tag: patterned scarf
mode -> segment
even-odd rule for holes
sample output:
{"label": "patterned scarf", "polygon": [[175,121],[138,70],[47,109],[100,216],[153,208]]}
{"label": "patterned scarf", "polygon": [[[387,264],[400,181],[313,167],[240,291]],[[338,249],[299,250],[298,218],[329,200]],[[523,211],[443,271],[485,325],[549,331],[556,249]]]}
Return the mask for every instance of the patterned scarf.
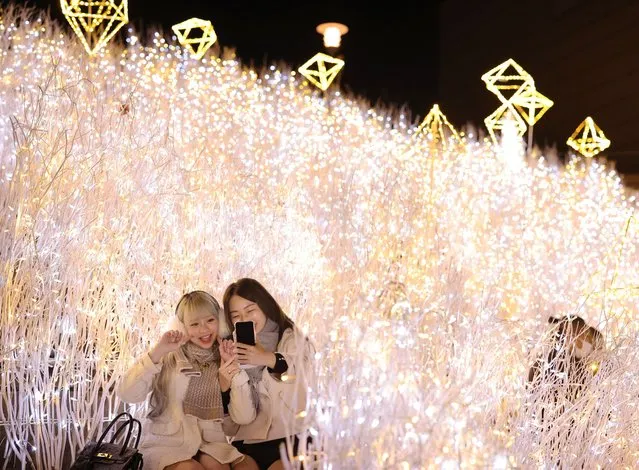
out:
{"label": "patterned scarf", "polygon": [[[257,335],[257,340],[267,352],[275,352],[279,341],[279,326],[271,319],[267,318],[264,328]],[[257,410],[259,413],[259,386],[265,366],[257,366],[245,370],[249,376],[249,383],[250,383],[253,401],[256,405]]]}
{"label": "patterned scarf", "polygon": [[181,371],[190,377],[183,404],[184,413],[205,420],[223,418],[224,414],[222,398],[219,382],[218,374],[220,362],[219,344],[216,342],[211,349],[204,349],[189,341],[183,347],[184,353],[191,365],[191,370],[185,369]]}

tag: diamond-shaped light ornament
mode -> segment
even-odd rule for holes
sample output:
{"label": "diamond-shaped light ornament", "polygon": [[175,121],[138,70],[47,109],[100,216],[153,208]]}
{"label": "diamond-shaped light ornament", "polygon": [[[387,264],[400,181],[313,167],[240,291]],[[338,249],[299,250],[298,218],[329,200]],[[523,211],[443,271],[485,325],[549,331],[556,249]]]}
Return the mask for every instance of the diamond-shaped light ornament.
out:
{"label": "diamond-shaped light ornament", "polygon": [[513,59],[509,59],[483,74],[481,78],[486,84],[487,89],[497,95],[502,103],[508,102],[513,95],[525,87],[534,86],[534,81],[531,75],[527,72],[517,63]]}
{"label": "diamond-shaped light ornament", "polygon": [[451,141],[456,144],[462,142],[456,130],[449,122],[446,117],[441,111],[440,107],[435,103],[432,108],[415,132],[414,137],[424,137],[430,139],[434,142],[440,142],[445,149]]}
{"label": "diamond-shaped light ornament", "polygon": [[176,35],[180,44],[188,50],[193,58],[197,59],[201,59],[209,48],[217,41],[217,36],[210,21],[197,18],[192,18],[172,26],[172,29]]}
{"label": "diamond-shaped light ornament", "polygon": [[513,122],[519,137],[523,136],[526,131],[526,124],[522,117],[518,114],[510,102],[507,102],[503,104],[487,117],[484,120],[485,124],[494,143],[497,143],[498,141],[495,131],[499,130],[500,131],[504,129],[509,122]]}
{"label": "diamond-shaped light ornament", "polygon": [[591,117],[587,117],[577,128],[567,141],[567,144],[585,157],[589,158],[593,157],[610,146],[611,142],[610,140],[606,138],[603,132],[595,123]]}
{"label": "diamond-shaped light ornament", "polygon": [[320,52],[301,66],[298,70],[301,74],[317,87],[324,91],[328,88],[343,67],[345,63],[342,59],[335,58]]}
{"label": "diamond-shaped light ornament", "polygon": [[497,142],[495,131],[503,129],[506,116],[515,123],[517,134],[521,137],[526,131],[527,125],[531,127],[537,122],[554,103],[536,90],[534,80],[531,75],[512,59],[509,59],[485,73],[481,78],[486,84],[487,89],[496,95],[503,104],[484,120],[493,141]]}
{"label": "diamond-shaped light ornament", "polygon": [[533,126],[545,113],[549,109],[553,106],[554,102],[536,90],[534,86],[528,86],[517,91],[510,100],[529,126]]}
{"label": "diamond-shaped light ornament", "polygon": [[128,0],[60,0],[62,12],[85,48],[89,55],[93,55],[106,45],[120,28],[128,23]]}

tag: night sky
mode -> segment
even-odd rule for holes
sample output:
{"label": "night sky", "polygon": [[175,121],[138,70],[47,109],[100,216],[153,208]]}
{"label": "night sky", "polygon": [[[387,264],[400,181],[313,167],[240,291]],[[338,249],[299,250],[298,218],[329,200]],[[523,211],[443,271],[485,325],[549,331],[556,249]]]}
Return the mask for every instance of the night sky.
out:
{"label": "night sky", "polygon": [[[341,2],[263,1],[259,2],[204,0],[178,0],[172,9],[166,8],[167,3],[154,0],[129,0],[129,20],[138,30],[162,27],[168,35],[171,25],[193,17],[208,19],[213,23],[220,45],[237,47],[237,57],[246,63],[261,64],[284,61],[295,68],[323,49],[322,37],[314,29],[319,23],[333,21],[346,24],[351,30],[342,39],[341,51],[346,61],[340,85],[355,94],[366,97],[373,104],[381,103],[399,105],[407,104],[415,116],[424,116],[437,98],[438,54],[438,10],[440,2],[436,0],[417,2],[396,2],[377,7],[367,3],[345,5]],[[27,3],[43,9],[50,8],[53,16],[66,24],[57,0],[35,0]]]}

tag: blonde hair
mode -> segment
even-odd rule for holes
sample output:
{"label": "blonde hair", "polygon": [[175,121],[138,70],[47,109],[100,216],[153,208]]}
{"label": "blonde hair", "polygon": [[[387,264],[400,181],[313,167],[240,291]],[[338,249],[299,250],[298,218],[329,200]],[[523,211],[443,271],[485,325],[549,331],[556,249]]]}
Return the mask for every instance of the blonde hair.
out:
{"label": "blonde hair", "polygon": [[[182,330],[185,329],[183,323],[186,313],[202,309],[206,309],[218,319],[218,336],[224,337],[228,335],[229,329],[225,317],[221,313],[221,309],[216,299],[205,291],[197,290],[183,295],[176,305],[175,316],[179,321]],[[173,352],[166,355],[163,361],[161,371],[153,378],[152,385],[152,391],[150,399],[150,410],[147,416],[149,418],[155,418],[163,414],[168,404],[168,389],[171,376],[177,364],[176,353]]]}

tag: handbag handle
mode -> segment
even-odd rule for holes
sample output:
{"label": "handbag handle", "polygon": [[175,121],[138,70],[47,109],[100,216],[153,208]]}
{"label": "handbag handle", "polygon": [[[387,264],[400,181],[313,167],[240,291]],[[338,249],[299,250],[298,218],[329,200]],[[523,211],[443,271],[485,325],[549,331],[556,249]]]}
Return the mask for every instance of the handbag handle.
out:
{"label": "handbag handle", "polygon": [[141,424],[138,420],[133,418],[129,413],[123,412],[118,415],[109,423],[108,427],[104,430],[97,443],[95,449],[98,451],[104,440],[109,431],[113,428],[119,419],[124,416],[128,418],[126,422],[118,428],[111,442],[112,444],[125,427],[128,427],[128,431],[127,438],[122,447],[120,454],[122,454],[126,448],[132,432],[133,424],[138,424],[138,433],[135,447],[137,448],[140,439],[141,429]]}
{"label": "handbag handle", "polygon": [[[137,434],[134,446],[137,450],[141,437],[142,431],[142,427],[141,423],[138,419],[132,418],[132,424],[137,424]],[[128,436],[127,438],[127,445],[128,443]]]}
{"label": "handbag handle", "polygon": [[128,430],[126,437],[123,442],[123,445],[120,454],[124,453],[129,444],[131,437],[133,431],[134,425],[137,425],[137,433],[135,442],[134,446],[137,450],[141,436],[142,428],[140,421],[130,416],[129,415],[129,419],[117,429],[115,433],[110,442],[112,445],[125,428],[129,429]]}

